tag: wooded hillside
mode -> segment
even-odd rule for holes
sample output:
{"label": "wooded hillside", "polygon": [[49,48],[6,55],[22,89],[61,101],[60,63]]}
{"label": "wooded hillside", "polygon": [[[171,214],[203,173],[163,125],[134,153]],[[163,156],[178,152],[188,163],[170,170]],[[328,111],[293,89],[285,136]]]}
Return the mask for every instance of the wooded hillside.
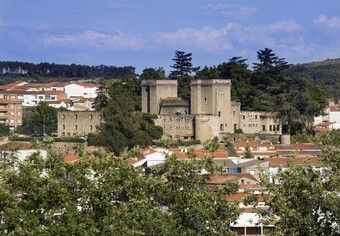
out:
{"label": "wooded hillside", "polygon": [[324,89],[328,97],[334,98],[338,100],[340,97],[340,58],[336,59],[330,59],[323,61],[292,65],[289,69],[289,73],[292,78],[304,78],[308,81],[314,84],[318,85]]}

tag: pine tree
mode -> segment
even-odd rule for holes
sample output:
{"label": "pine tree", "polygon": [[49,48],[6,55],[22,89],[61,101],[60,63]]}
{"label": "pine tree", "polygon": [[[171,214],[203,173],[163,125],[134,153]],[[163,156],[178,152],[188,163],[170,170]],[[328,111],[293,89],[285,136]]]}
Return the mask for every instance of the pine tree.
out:
{"label": "pine tree", "polygon": [[175,56],[172,60],[176,63],[172,66],[171,67],[175,69],[171,71],[169,75],[169,78],[178,80],[178,92],[179,96],[186,99],[190,98],[190,82],[192,78],[191,76],[193,72],[197,72],[198,71],[200,67],[193,67],[192,62],[191,64],[192,58],[192,53],[187,53],[183,51],[175,51]]}

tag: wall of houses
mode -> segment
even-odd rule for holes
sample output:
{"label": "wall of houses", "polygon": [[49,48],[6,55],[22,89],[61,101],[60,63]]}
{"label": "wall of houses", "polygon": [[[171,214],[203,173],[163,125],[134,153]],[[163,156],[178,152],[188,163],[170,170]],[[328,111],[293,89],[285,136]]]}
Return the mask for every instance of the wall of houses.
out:
{"label": "wall of houses", "polygon": [[86,136],[90,133],[94,133],[97,132],[97,126],[102,122],[104,122],[103,116],[101,112],[93,111],[59,111],[58,114],[58,137],[82,137]]}
{"label": "wall of houses", "polygon": [[155,123],[155,124],[160,126],[163,127],[164,138],[167,138],[168,134],[171,138],[176,139],[180,139],[189,140],[194,139],[194,128],[193,130],[194,116],[192,115],[188,115],[184,114],[178,115],[172,114],[174,115],[159,115],[157,120],[156,118]]}
{"label": "wall of houses", "polygon": [[11,129],[15,129],[18,126],[22,125],[22,104],[17,100],[19,99],[10,99],[0,98],[0,123],[8,125]]}
{"label": "wall of houses", "polygon": [[277,134],[281,134],[281,125],[279,125],[275,118],[273,113],[254,111],[241,111],[240,116],[240,123],[243,123],[242,124],[240,128],[242,129],[243,133],[249,134],[254,133]]}

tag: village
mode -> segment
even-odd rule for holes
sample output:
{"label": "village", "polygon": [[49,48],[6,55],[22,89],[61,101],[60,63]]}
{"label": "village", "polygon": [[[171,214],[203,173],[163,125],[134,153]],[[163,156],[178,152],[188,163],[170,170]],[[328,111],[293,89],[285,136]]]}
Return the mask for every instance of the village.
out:
{"label": "village", "polygon": [[[319,172],[323,171],[325,154],[318,143],[291,143],[289,135],[282,135],[281,126],[273,114],[266,112],[241,111],[238,102],[232,102],[230,98],[230,81],[226,80],[196,81],[191,85],[191,104],[177,97],[177,81],[142,81],[142,111],[157,114],[156,124],[164,129],[163,139],[201,140],[200,144],[189,147],[185,146],[171,147],[167,148],[155,146],[141,149],[138,156],[127,156],[128,163],[136,168],[142,168],[145,175],[151,174],[153,168],[163,163],[170,156],[174,156],[181,161],[197,161],[210,157],[214,165],[220,168],[220,173],[211,174],[206,186],[211,187],[227,185],[233,182],[238,184],[238,191],[226,197],[227,202],[238,203],[243,210],[238,219],[231,227],[239,235],[264,235],[265,230],[275,227],[275,222],[264,224],[254,208],[243,203],[248,196],[256,196],[260,209],[268,209],[264,200],[269,191],[260,181],[265,175],[271,184],[281,184],[276,176],[282,169],[286,169],[291,165],[308,166]],[[93,109],[92,105],[99,87],[98,85],[82,83],[57,83],[34,84],[19,81],[0,87],[1,105],[2,109],[0,120],[14,130],[22,124],[22,114],[25,107],[37,106],[42,101],[55,108],[62,107],[66,109],[58,112],[58,137],[80,137],[84,138],[90,133],[96,133],[99,125],[105,121],[102,113]],[[45,159],[49,155],[47,150],[39,148],[28,142],[9,141],[5,139],[0,146],[1,154],[0,159],[4,160],[15,153],[19,160],[23,160],[37,152]],[[331,99],[325,116],[315,118],[315,132],[326,132],[337,128],[340,123],[337,106]],[[64,162],[72,164],[80,160],[83,156],[75,151],[73,143],[58,143],[58,149],[64,156]],[[95,150],[95,147],[89,147],[84,143],[85,150]],[[243,129],[242,133],[234,132],[239,129]]]}

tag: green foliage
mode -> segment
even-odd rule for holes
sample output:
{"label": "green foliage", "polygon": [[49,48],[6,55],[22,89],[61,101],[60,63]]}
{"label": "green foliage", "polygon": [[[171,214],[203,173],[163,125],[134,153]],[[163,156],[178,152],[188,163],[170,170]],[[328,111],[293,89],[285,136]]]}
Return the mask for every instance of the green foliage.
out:
{"label": "green foliage", "polygon": [[254,157],[252,154],[251,150],[249,146],[246,146],[245,149],[244,154],[244,158],[249,159],[253,159]]}
{"label": "green foliage", "polygon": [[153,141],[161,138],[163,131],[161,127],[155,125],[153,120],[158,116],[140,112],[141,108],[141,99],[140,80],[134,77],[130,77],[115,82],[107,88],[107,96],[108,98],[106,107],[102,108],[106,122],[100,125],[98,134],[88,134],[88,144],[95,146],[103,146],[118,155],[127,148],[130,149],[138,145],[138,146],[145,147],[153,144]]}
{"label": "green foliage", "polygon": [[190,97],[190,82],[192,78],[192,73],[194,73],[199,70],[199,67],[193,67],[192,62],[191,64],[192,58],[192,53],[187,53],[183,51],[179,51],[175,50],[175,56],[172,60],[176,63],[175,64],[171,66],[174,70],[170,71],[169,78],[178,80],[178,93],[179,97],[181,97],[185,99],[189,99]]}
{"label": "green foliage", "polygon": [[237,191],[237,186],[233,183],[215,189],[215,194],[211,194],[210,190],[205,187],[209,177],[199,173],[203,169],[211,169],[212,161],[208,158],[201,161],[193,161],[181,162],[173,156],[167,157],[165,163],[153,169],[150,175],[146,176],[141,175],[141,169],[132,167],[128,162],[121,157],[114,157],[102,152],[90,158],[86,155],[76,162],[69,164],[64,162],[62,157],[58,155],[49,155],[46,159],[42,159],[38,154],[34,154],[23,161],[13,160],[0,164],[0,234],[7,235],[235,235],[229,226],[235,222],[239,214],[238,204],[225,201],[225,195]]}
{"label": "green foliage", "polygon": [[2,76],[1,81],[14,82],[17,80],[34,80],[34,82],[41,82],[61,80],[62,81],[68,81],[72,78],[73,81],[79,79],[90,78],[119,79],[123,78],[124,76],[131,75],[135,75],[135,68],[131,66],[118,67],[105,65],[91,66],[71,64],[72,65],[59,64],[43,62],[38,64],[30,63],[26,62],[10,61],[0,61],[0,67],[2,71],[1,76]]}
{"label": "green foliage", "polygon": [[0,123],[0,137],[7,136],[10,134],[10,129],[8,125]]}
{"label": "green foliage", "polygon": [[288,71],[291,77],[296,78],[303,78],[309,82],[313,84],[317,85],[323,89],[329,98],[335,98],[336,100],[340,98],[340,72],[339,67],[340,61],[338,58],[333,60],[328,60],[303,64],[299,64],[291,66]]}
{"label": "green foliage", "polygon": [[167,79],[167,78],[165,74],[165,70],[161,67],[159,68],[145,68],[140,76],[140,79],[143,80],[162,80]]}
{"label": "green foliage", "polygon": [[102,111],[108,104],[108,97],[106,89],[104,86],[101,86],[97,91],[97,95],[92,105],[93,108],[98,111]]}
{"label": "green foliage", "polygon": [[304,165],[294,165],[290,163],[287,169],[280,169],[275,178],[280,184],[272,184],[266,177],[262,176],[262,183],[267,187],[270,194],[266,196],[265,201],[270,210],[265,210],[261,212],[265,218],[265,221],[276,221],[274,232],[268,232],[268,235],[293,235],[300,236],[309,235],[314,236],[325,235],[339,235],[340,231],[340,198],[339,194],[340,190],[339,174],[340,164],[338,157],[339,153],[333,153],[328,156],[328,161],[324,163],[324,170],[320,172],[307,163]]}
{"label": "green foliage", "polygon": [[325,147],[331,146],[332,147],[340,147],[340,131],[338,130],[332,130],[331,132],[325,133],[318,135],[313,135],[305,133],[298,133],[292,136],[291,139],[292,143],[318,143]]}
{"label": "green foliage", "polygon": [[16,130],[20,133],[27,134],[36,133],[34,132],[43,133],[53,133],[57,131],[57,113],[58,109],[50,106],[45,102],[40,102],[37,106],[33,107],[25,108],[23,111],[23,125]]}
{"label": "green foliage", "polygon": [[211,153],[215,152],[217,149],[218,151],[219,145],[220,147],[218,137],[214,137],[213,139],[205,141],[203,144],[204,150],[206,150],[210,152]]}
{"label": "green foliage", "polygon": [[219,75],[216,67],[209,67],[205,66],[202,70],[197,71],[196,76],[195,74],[195,79],[206,80],[217,79],[221,79]]}

